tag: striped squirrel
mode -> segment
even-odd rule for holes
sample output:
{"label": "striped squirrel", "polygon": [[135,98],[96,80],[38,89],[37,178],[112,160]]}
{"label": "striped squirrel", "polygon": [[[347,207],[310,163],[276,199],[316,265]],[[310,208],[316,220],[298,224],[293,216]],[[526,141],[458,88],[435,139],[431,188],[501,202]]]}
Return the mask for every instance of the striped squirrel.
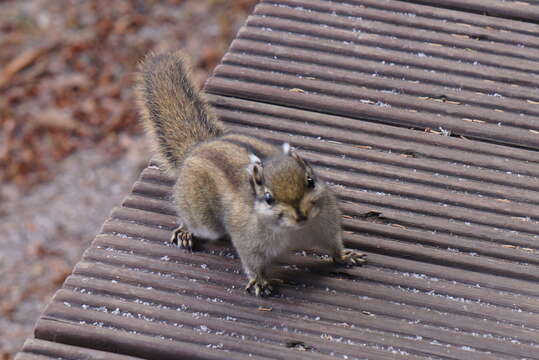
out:
{"label": "striped squirrel", "polygon": [[154,143],[160,163],[177,178],[173,191],[176,210],[182,223],[174,232],[171,241],[191,251],[196,238],[212,240],[229,237],[240,257],[245,272],[249,279],[246,289],[259,296],[272,294],[272,287],[266,275],[267,266],[282,253],[294,249],[318,249],[330,254],[337,264],[362,265],[365,254],[343,247],[341,236],[341,216],[335,196],[325,183],[318,178],[310,165],[286,143],[280,148],[255,137],[228,132],[191,79],[186,57],[179,52],[157,55],[150,54],[141,64],[137,87],[138,106],[146,129]]}

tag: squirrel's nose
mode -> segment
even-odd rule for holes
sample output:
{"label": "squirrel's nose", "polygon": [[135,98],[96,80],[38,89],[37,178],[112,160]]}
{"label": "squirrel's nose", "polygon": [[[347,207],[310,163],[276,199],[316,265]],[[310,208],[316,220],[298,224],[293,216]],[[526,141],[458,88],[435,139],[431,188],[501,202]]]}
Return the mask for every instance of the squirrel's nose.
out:
{"label": "squirrel's nose", "polygon": [[305,222],[307,220],[307,216],[300,211],[298,209],[296,212],[296,222],[301,223]]}

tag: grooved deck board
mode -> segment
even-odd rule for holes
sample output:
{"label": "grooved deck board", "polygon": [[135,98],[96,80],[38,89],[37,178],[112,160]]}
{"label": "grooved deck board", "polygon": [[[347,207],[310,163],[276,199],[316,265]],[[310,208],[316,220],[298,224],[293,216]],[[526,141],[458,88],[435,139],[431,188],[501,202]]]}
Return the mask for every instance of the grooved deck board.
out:
{"label": "grooved deck board", "polygon": [[[338,2],[323,0],[264,0],[257,6],[207,85],[208,99],[231,131],[259,136],[278,145],[289,141],[335,190],[342,210],[345,245],[368,253],[368,264],[355,268],[334,267],[326,257],[300,251],[280,259],[271,272],[285,281],[274,298],[255,298],[242,290],[246,282],[237,254],[228,242],[206,243],[199,252],[189,253],[167,242],[178,223],[171,197],[174,180],[151,161],[121,205],[115,209],[36,325],[36,339],[26,345],[18,360],[62,357],[63,345],[98,350],[134,357],[157,359],[456,359],[539,359],[539,96],[539,27],[533,23],[535,4],[525,17],[514,1],[445,1],[349,0]],[[485,5],[490,16],[459,11]]]}
{"label": "grooved deck board", "polygon": [[462,10],[470,10],[478,12],[485,15],[528,21],[535,23],[539,22],[539,4],[534,0],[461,0],[411,0],[414,2],[439,6]]}
{"label": "grooved deck board", "polygon": [[[393,11],[399,1],[385,1],[374,4],[371,0],[337,3],[324,0],[268,0],[261,3],[242,29],[207,86],[208,92],[379,122],[508,144],[539,148],[539,132],[537,88],[539,84],[538,49],[539,37],[497,27],[495,17],[480,26],[432,16],[430,7],[415,5],[413,13]],[[530,23],[528,31],[537,30],[537,26]],[[528,39],[527,46],[521,42]]]}
{"label": "grooved deck board", "polygon": [[[232,130],[248,134],[257,132],[271,142],[291,141],[328,181],[333,182],[344,213],[344,239],[347,246],[367,251],[370,260],[367,266],[351,269],[334,268],[327,260],[300,253],[289,256],[274,271],[287,281],[276,298],[260,299],[244,294],[245,279],[238,258],[228,244],[207,244],[201,252],[191,254],[166,243],[177,222],[170,199],[173,179],[152,165],[144,171],[121,207],[117,207],[39,322],[35,333],[38,337],[86,347],[89,337],[104,350],[135,356],[170,359],[180,354],[193,358],[238,358],[247,357],[292,359],[341,357],[377,359],[397,358],[410,359],[503,359],[537,358],[539,322],[539,300],[536,221],[538,183],[502,168],[508,162],[521,162],[532,175],[539,166],[524,159],[534,152],[481,142],[479,151],[464,162],[461,155],[473,142],[379,124],[358,123],[357,137],[338,130],[330,124],[345,126],[350,119],[227,97],[210,95],[217,112]],[[418,151],[415,157],[402,152],[401,141]],[[299,342],[310,348],[307,354],[286,345]],[[360,147],[364,137],[384,147]],[[381,213],[372,219],[364,216],[373,210]],[[393,137],[393,141],[383,143],[375,137]],[[518,219],[530,212],[530,219]],[[432,157],[430,149],[439,149]]]}
{"label": "grooved deck board", "polygon": [[122,355],[79,347],[62,344],[61,343],[45,341],[37,339],[29,339],[24,343],[22,351],[17,354],[14,360],[44,360],[51,359],[56,360],[60,359],[65,360],[138,360],[142,358]]}

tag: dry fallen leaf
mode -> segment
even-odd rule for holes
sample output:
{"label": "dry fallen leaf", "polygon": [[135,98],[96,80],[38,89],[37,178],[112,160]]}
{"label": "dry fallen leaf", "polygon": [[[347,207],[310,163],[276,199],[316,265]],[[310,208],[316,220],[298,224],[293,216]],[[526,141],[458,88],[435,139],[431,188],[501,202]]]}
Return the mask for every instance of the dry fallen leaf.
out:
{"label": "dry fallen leaf", "polygon": [[304,93],[306,92],[302,89],[298,88],[293,88],[288,91],[293,92]]}
{"label": "dry fallen leaf", "polygon": [[53,44],[47,44],[41,46],[27,49],[11,61],[5,66],[0,74],[0,88],[8,83],[15,74],[21,70],[28,66],[36,60],[53,46]]}
{"label": "dry fallen leaf", "polygon": [[485,121],[477,119],[462,118],[462,120],[470,122],[479,123],[485,123]]}

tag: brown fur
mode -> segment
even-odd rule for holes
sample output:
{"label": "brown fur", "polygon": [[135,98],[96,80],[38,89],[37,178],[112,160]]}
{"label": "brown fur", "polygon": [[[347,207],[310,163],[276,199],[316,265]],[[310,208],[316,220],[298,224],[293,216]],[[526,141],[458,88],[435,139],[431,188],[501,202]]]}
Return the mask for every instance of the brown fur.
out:
{"label": "brown fur", "polygon": [[203,95],[196,87],[190,77],[189,63],[180,51],[172,54],[158,55],[151,54],[141,63],[137,89],[138,104],[144,125],[153,140],[161,161],[167,169],[178,169],[187,151],[194,145],[202,141],[224,134],[224,127],[216,118]]}

